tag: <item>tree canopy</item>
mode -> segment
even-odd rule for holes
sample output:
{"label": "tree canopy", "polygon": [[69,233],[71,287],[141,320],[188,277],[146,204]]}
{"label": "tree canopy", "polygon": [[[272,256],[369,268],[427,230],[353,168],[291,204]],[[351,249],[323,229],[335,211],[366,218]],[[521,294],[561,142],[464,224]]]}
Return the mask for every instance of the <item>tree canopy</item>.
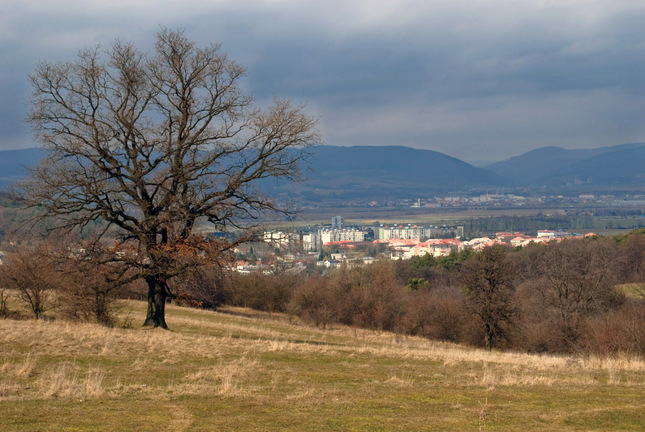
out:
{"label": "tree canopy", "polygon": [[80,51],[76,61],[64,63],[40,63],[30,77],[33,89],[29,122],[49,156],[32,172],[31,180],[24,184],[24,194],[29,204],[43,208],[46,216],[55,216],[56,227],[66,228],[81,227],[99,219],[117,229],[116,243],[105,252],[107,258],[135,267],[148,286],[148,310],[145,325],[165,327],[164,304],[169,295],[168,280],[203,262],[220,259],[235,242],[207,240],[196,231],[200,223],[207,223],[216,230],[245,229],[265,212],[289,212],[258,191],[257,184],[260,179],[298,179],[307,148],[320,142],[317,120],[305,114],[302,106],[294,106],[290,101],[277,99],[267,108],[260,110],[239,83],[246,70],[222,53],[218,45],[199,47],[180,31],[164,29],[157,34],[155,48],[149,52],[141,51],[131,44],[117,41],[105,53],[99,47]]}

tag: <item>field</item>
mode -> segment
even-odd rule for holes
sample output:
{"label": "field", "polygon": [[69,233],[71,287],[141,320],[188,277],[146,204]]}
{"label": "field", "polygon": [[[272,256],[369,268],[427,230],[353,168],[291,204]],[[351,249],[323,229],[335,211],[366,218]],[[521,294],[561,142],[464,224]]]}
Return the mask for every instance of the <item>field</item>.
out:
{"label": "field", "polygon": [[[621,209],[617,209],[618,215],[591,216],[589,220],[578,212],[592,212],[596,209],[570,209],[541,207],[529,208],[518,207],[510,208],[490,208],[456,209],[444,208],[438,209],[378,207],[345,207],[341,208],[318,209],[300,214],[296,220],[290,222],[280,221],[266,221],[266,230],[297,230],[308,226],[329,224],[333,216],[340,215],[344,217],[346,225],[368,226],[377,224],[416,224],[421,226],[464,225],[467,231],[470,222],[477,219],[514,220],[511,228],[492,229],[491,233],[508,230],[534,233],[538,228],[529,228],[520,224],[527,222],[519,220],[520,226],[515,225],[517,218],[544,217],[554,218],[550,223],[538,229],[567,229],[582,234],[590,232],[608,236],[621,235],[643,226],[645,219],[639,214],[630,214],[620,215]],[[562,219],[566,220],[563,226]]]}
{"label": "field", "polygon": [[645,360],[630,358],[582,358],[484,352],[470,348],[384,333],[341,327],[322,329],[309,327],[281,315],[268,315],[242,309],[227,309],[219,313],[169,306],[167,316],[172,331],[144,329],[137,326],[144,315],[145,303],[127,301],[121,311],[121,322],[136,324],[111,329],[93,325],[60,321],[0,320],[0,431],[286,431],[518,431],[645,430]]}

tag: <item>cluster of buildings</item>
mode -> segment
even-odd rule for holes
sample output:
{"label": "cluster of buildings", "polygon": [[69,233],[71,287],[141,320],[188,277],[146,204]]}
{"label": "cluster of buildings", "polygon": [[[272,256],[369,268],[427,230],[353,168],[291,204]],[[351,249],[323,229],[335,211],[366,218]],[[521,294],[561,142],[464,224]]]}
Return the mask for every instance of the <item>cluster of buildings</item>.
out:
{"label": "cluster of buildings", "polygon": [[316,226],[311,229],[297,233],[288,233],[280,231],[274,231],[264,232],[263,241],[275,248],[287,250],[294,250],[299,249],[306,252],[322,251],[323,247],[338,244],[371,242],[375,240],[387,240],[391,239],[424,241],[433,238],[463,238],[463,227],[435,227],[422,227],[410,224],[404,225],[381,225],[374,227],[345,226],[345,221],[340,215],[332,218],[331,225]]}
{"label": "cluster of buildings", "polygon": [[407,239],[420,240],[424,238],[428,239],[433,238],[462,238],[464,234],[463,226],[451,227],[438,227],[434,226],[430,227],[420,227],[416,225],[395,225],[391,227],[387,226],[378,228],[378,234],[375,239],[383,240],[392,239]]}
{"label": "cluster of buildings", "polygon": [[[552,241],[557,241],[566,238],[581,238],[581,236],[568,232],[548,230],[541,230],[537,232],[537,236],[531,236],[520,233],[499,232],[494,235],[496,236],[476,238],[466,241],[462,241],[459,239],[430,239],[423,242],[418,242],[411,240],[398,239],[378,240],[375,242],[387,242],[390,252],[391,259],[408,259],[425,255],[430,254],[436,257],[449,255],[451,251],[459,252],[467,248],[474,250],[480,250],[495,245],[503,245],[511,247],[525,247],[531,244],[548,243]],[[583,237],[586,237],[596,235],[590,232]]]}
{"label": "cluster of buildings", "polygon": [[585,193],[573,196],[555,195],[519,195],[511,193],[501,193],[497,192],[478,195],[462,195],[412,199],[403,199],[390,203],[371,202],[367,204],[373,207],[382,206],[386,204],[404,207],[421,208],[445,208],[456,207],[460,208],[485,207],[504,207],[508,206],[517,207],[531,207],[571,205],[575,206],[593,204],[603,207],[608,206],[633,206],[642,205],[645,201],[645,195],[632,195],[622,196],[589,194]]}
{"label": "cluster of buildings", "polygon": [[453,251],[457,252],[467,249],[478,250],[498,244],[502,244],[511,247],[524,247],[532,243],[546,243],[557,239],[576,237],[574,233],[552,230],[540,230],[535,237],[515,232],[500,232],[492,236],[472,239],[467,241],[463,241],[463,227],[422,227],[411,224],[362,228],[346,226],[342,217],[337,216],[332,219],[332,225],[318,226],[305,232],[298,233],[268,232],[264,234],[264,241],[274,247],[293,251],[297,249],[305,253],[314,253],[323,251],[325,247],[334,246],[338,249],[350,250],[355,249],[357,245],[383,245],[381,250],[392,259],[408,259],[429,254],[435,257],[446,256]]}

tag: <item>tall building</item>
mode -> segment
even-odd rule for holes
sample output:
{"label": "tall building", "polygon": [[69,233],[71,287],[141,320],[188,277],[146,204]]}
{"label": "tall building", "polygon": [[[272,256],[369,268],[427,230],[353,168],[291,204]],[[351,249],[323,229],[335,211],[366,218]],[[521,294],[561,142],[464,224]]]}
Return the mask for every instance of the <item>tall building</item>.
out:
{"label": "tall building", "polygon": [[344,228],[344,219],[342,216],[338,215],[339,216],[334,216],[331,221],[332,227],[330,228],[334,229],[338,229],[339,230]]}

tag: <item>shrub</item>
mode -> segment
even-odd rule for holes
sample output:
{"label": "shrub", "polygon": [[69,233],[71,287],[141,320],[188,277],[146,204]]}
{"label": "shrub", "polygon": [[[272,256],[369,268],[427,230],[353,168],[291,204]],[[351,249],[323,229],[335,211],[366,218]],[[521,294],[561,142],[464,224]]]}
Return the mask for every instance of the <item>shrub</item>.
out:
{"label": "shrub", "polygon": [[175,302],[181,306],[197,307],[209,309],[215,309],[227,301],[227,293],[226,278],[224,270],[216,266],[209,266],[196,269],[170,281],[170,286],[175,294]]}
{"label": "shrub", "polygon": [[231,274],[226,283],[227,303],[237,306],[248,307],[259,310],[269,312],[285,312],[293,292],[302,280],[300,276],[287,273],[272,274],[253,273],[249,274]]}
{"label": "shrub", "polygon": [[56,269],[54,261],[47,252],[36,249],[18,249],[7,255],[2,266],[0,266],[0,286],[15,290],[17,299],[28,306],[36,319],[42,318],[44,313],[56,307],[54,291],[62,285],[60,274]]}
{"label": "shrub", "polygon": [[9,294],[7,290],[0,288],[0,318],[5,318],[9,316],[10,314],[8,307]]}
{"label": "shrub", "polygon": [[305,319],[324,326],[333,322],[373,329],[398,331],[411,325],[404,320],[409,308],[410,291],[397,281],[393,265],[388,262],[379,262],[349,269],[343,268],[327,277],[310,280],[295,290],[290,305],[290,310]]}
{"label": "shrub", "polygon": [[615,355],[621,353],[636,355],[645,355],[645,300],[634,300],[627,302],[619,308],[594,317],[588,320],[587,329],[581,341],[581,346],[586,352],[604,355]]}

